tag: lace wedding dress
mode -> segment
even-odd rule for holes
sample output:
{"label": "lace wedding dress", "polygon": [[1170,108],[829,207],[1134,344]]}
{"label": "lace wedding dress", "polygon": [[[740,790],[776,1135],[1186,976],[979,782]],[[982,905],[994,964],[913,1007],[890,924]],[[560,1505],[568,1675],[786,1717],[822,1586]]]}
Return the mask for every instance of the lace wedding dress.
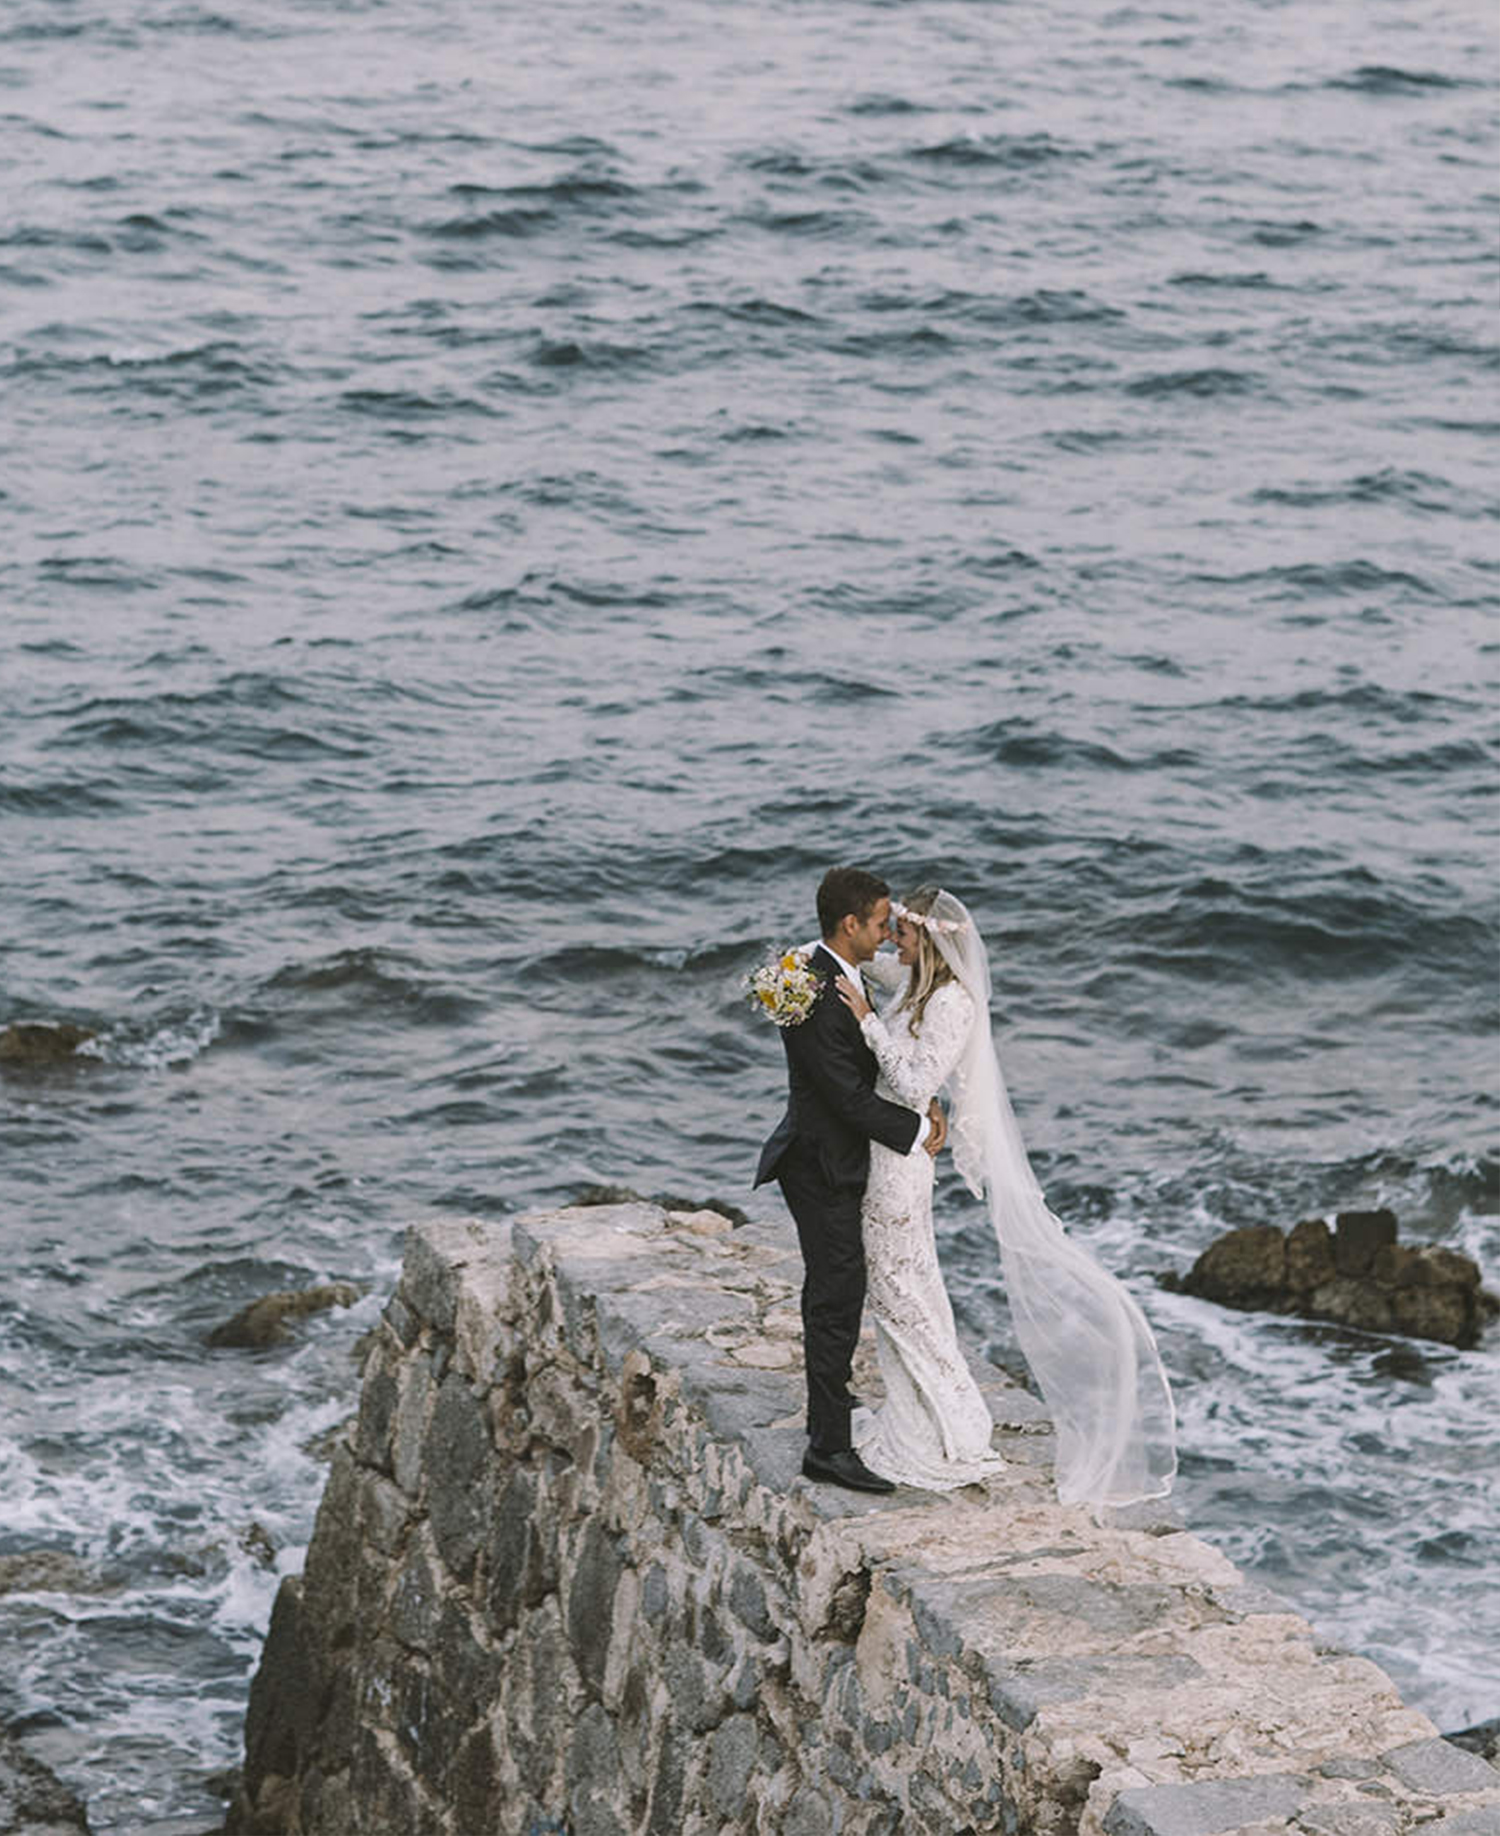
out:
{"label": "lace wedding dress", "polygon": [[[1159,1351],[1145,1314],[1120,1281],[1100,1266],[1050,1209],[1030,1164],[1000,1068],[990,1027],[991,975],[983,939],[962,900],[939,888],[923,914],[892,910],[921,924],[955,979],[933,991],[917,1036],[896,1004],[863,1020],[864,1036],[880,1064],[882,1093],[920,1109],[946,1084],[954,1169],[989,1210],[1016,1339],[1053,1423],[1055,1488],[1061,1503],[1087,1505],[1098,1519],[1105,1510],[1166,1495],[1176,1474],[1176,1410]],[[923,1151],[903,1158],[873,1145],[862,1219],[869,1286],[889,1401],[876,1413],[856,1412],[853,1435],[869,1466],[895,1479],[945,1490],[996,1470],[988,1413],[958,1350],[933,1238],[931,1160]],[[899,962],[878,958],[866,967],[887,987],[904,979]]]}
{"label": "lace wedding dress", "polygon": [[[992,1417],[958,1345],[952,1310],[937,1257],[933,1217],[934,1163],[924,1150],[901,1156],[874,1142],[861,1217],[868,1291],[886,1400],[878,1410],[856,1409],[852,1423],[853,1445],[873,1471],[897,1482],[940,1492],[982,1480],[1003,1469],[1005,1462],[991,1450]],[[975,1001],[957,981],[933,991],[916,1035],[910,1030],[910,1013],[889,1002],[884,1017],[873,1012],[862,1021],[863,1036],[881,1065],[877,1094],[923,1112],[957,1067],[975,1018]],[[896,960],[881,957],[865,965],[873,980],[903,985],[907,977]]]}

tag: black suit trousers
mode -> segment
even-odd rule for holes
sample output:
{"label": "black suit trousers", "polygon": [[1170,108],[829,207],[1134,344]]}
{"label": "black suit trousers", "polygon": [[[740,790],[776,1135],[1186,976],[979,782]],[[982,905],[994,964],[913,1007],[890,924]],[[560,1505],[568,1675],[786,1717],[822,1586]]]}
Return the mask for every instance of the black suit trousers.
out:
{"label": "black suit trousers", "polygon": [[805,1271],[801,1300],[808,1399],[807,1429],[812,1449],[825,1454],[849,1449],[851,1402],[849,1384],[865,1298],[866,1278],[860,1219],[863,1186],[832,1186],[824,1174],[814,1145],[795,1140],[782,1156],[775,1174],[798,1232]]}

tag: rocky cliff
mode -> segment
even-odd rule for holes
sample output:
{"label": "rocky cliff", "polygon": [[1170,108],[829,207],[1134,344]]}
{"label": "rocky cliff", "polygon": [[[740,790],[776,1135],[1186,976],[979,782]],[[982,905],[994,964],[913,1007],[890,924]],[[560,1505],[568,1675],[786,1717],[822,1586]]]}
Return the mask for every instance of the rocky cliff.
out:
{"label": "rocky cliff", "polygon": [[980,1370],[1010,1469],[994,1483],[945,1498],[904,1491],[876,1500],[802,1482],[798,1267],[789,1232],[630,1204],[525,1217],[508,1229],[459,1221],[418,1227],[366,1369],[359,1419],[336,1456],[303,1577],[283,1583],[249,1703],[245,1783],[229,1826],[241,1836],[609,1836],[1032,1833],[1042,1836],[1187,1836],[1296,1830],[1311,1836],[1500,1835],[1500,1772],[1442,1740],[1371,1662],[1321,1647],[1306,1624],[1161,1511],[1102,1526],[1051,1496],[1048,1428],[1034,1400],[987,1366]]}

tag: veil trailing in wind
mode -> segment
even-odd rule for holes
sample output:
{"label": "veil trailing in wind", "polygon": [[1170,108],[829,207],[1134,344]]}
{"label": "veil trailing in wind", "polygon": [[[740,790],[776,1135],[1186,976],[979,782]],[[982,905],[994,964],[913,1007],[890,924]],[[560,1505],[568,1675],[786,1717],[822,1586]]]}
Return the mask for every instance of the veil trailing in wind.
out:
{"label": "veil trailing in wind", "polygon": [[1162,1496],[1169,1492],[1176,1469],[1174,1405],[1151,1328],[1127,1289],[1072,1240],[1050,1208],[1031,1169],[997,1058],[989,1021],[991,982],[987,951],[967,909],[955,896],[943,891],[918,920],[975,1004],[975,1021],[950,1084],[950,1139],[956,1167],[975,1196],[986,1200],[995,1231],[1018,1341],[1053,1420],[1056,1439],[1056,1485],[1061,1501],[1103,1508]]}

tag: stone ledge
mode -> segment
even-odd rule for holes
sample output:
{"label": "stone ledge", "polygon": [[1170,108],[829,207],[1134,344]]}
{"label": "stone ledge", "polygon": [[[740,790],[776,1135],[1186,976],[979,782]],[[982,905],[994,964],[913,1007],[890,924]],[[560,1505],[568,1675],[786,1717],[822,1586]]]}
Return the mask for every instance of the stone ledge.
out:
{"label": "stone ledge", "polygon": [[[335,1462],[302,1582],[285,1584],[251,1702],[245,1790],[230,1829],[314,1836],[464,1836],[554,1827],[575,1836],[725,1836],[725,1832],[946,1836],[959,1829],[1016,1836],[1398,1835],[1430,1823],[1448,1836],[1476,1836],[1500,1810],[1500,1772],[1441,1740],[1372,1663],[1320,1649],[1308,1625],[1157,1506],[1100,1525],[1051,1493],[1048,1423],[1035,1399],[990,1366],[977,1366],[1008,1468],[988,1484],[941,1497],[905,1489],[874,1499],[801,1479],[800,1261],[789,1232],[624,1204],[529,1215],[504,1228],[443,1220],[412,1231],[404,1276],[373,1344],[356,1431]],[[874,1370],[865,1346],[855,1386],[873,1395]]]}

